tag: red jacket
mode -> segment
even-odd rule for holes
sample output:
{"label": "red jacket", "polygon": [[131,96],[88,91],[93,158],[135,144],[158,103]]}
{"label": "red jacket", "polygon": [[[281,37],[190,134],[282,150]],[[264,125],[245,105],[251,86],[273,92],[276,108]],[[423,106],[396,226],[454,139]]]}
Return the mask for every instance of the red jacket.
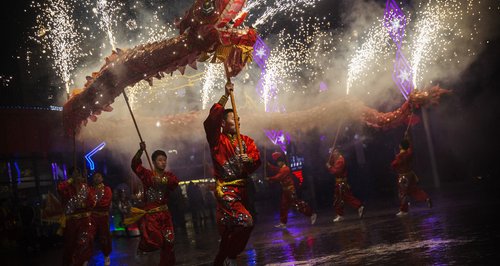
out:
{"label": "red jacket", "polygon": [[412,171],[412,165],[413,153],[412,146],[405,151],[403,151],[396,155],[395,159],[392,161],[391,166],[398,174],[404,174]]}
{"label": "red jacket", "polygon": [[96,187],[91,187],[94,191],[96,202],[94,209],[94,211],[99,211],[97,212],[105,211],[109,211],[112,199],[112,192],[110,188],[110,187],[103,185],[105,184],[101,184]]}
{"label": "red jacket", "polygon": [[144,196],[145,210],[153,209],[162,205],[166,205],[168,200],[169,191],[173,191],[178,185],[179,181],[177,177],[173,173],[168,171],[164,171],[160,178],[166,178],[167,182],[159,184],[153,180],[154,175],[152,171],[143,167],[142,164],[142,160],[138,157],[134,156],[131,165],[132,169],[142,182],[143,186]]}
{"label": "red jacket", "polygon": [[57,185],[57,190],[61,198],[61,201],[63,205],[65,215],[81,213],[90,211],[94,208],[95,202],[95,195],[93,189],[86,184],[87,183],[82,183],[77,186],[68,182],[67,180],[62,182]]}
{"label": "red jacket", "polygon": [[330,166],[328,169],[328,170],[331,174],[335,175],[336,178],[347,178],[347,171],[344,157],[343,156],[339,156],[336,161],[332,155],[329,162]]}
{"label": "red jacket", "polygon": [[232,140],[226,134],[222,134],[221,130],[223,117],[224,107],[216,102],[211,109],[208,118],[203,122],[207,140],[209,144],[212,159],[214,167],[214,172],[215,178],[227,181],[247,178],[261,165],[260,154],[255,144],[254,140],[247,136],[240,134],[244,151],[252,160],[252,162],[241,165],[238,162],[237,154],[240,154],[237,139]]}
{"label": "red jacket", "polygon": [[269,177],[269,181],[274,182],[280,182],[283,188],[287,189],[292,188],[294,188],[294,185],[293,178],[291,170],[288,166],[284,165],[283,165],[279,170],[277,174],[271,177]]}

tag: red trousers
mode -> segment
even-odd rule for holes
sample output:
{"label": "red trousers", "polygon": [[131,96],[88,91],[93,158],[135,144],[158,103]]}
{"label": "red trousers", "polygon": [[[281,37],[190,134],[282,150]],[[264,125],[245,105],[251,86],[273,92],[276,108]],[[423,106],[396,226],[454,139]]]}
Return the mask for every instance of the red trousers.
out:
{"label": "red trousers", "polygon": [[92,228],[91,234],[95,237],[94,241],[99,241],[102,252],[105,257],[109,256],[112,250],[112,239],[110,231],[109,219],[109,215],[96,214],[92,214],[91,219],[92,217],[92,225],[91,230]]}
{"label": "red trousers", "polygon": [[280,222],[286,225],[288,216],[289,209],[293,206],[294,209],[308,217],[312,216],[312,210],[308,204],[302,200],[298,199],[294,190],[283,189],[282,192],[280,207]]}
{"label": "red trousers", "polygon": [[167,211],[161,211],[161,212],[146,214],[139,221],[139,226],[141,233],[141,237],[138,248],[142,252],[151,252],[160,249],[160,261],[159,265],[175,265],[174,242],[174,230],[170,213]]}
{"label": "red trousers", "polygon": [[64,229],[64,241],[63,262],[63,266],[81,266],[84,262],[89,261],[92,255],[92,249],[93,235],[91,231],[92,224],[90,215],[89,217],[85,217],[76,219],[71,218],[66,220],[66,225]]}
{"label": "red trousers", "polygon": [[335,211],[337,215],[342,216],[344,215],[344,206],[346,202],[354,208],[357,209],[362,206],[362,204],[360,200],[353,196],[353,195],[349,186],[349,185],[344,182],[339,182],[341,183],[336,183],[335,187],[334,196],[335,194],[334,207]]}
{"label": "red trousers", "polygon": [[247,208],[243,203],[248,201],[245,187],[231,186],[222,187],[223,196],[221,197],[217,194],[217,223],[221,240],[218,253],[214,261],[214,266],[223,265],[225,258],[235,259],[239,253],[243,252],[245,248],[253,228],[253,219]]}
{"label": "red trousers", "polygon": [[398,177],[398,185],[400,204],[400,211],[408,212],[409,206],[409,201],[411,197],[417,201],[426,201],[429,197],[427,193],[417,186],[417,176],[413,173],[409,173],[407,174],[400,174]]}

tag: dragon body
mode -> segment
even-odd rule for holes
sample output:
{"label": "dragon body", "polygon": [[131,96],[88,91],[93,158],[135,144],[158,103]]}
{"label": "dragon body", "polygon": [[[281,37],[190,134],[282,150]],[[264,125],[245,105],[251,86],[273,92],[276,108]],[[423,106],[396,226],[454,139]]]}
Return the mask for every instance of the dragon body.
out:
{"label": "dragon body", "polygon": [[[253,28],[242,27],[242,23],[248,14],[242,10],[247,0],[197,0],[179,21],[175,22],[180,34],[172,39],[140,45],[130,49],[118,49],[105,59],[105,63],[99,70],[88,77],[83,89],[77,90],[65,104],[63,110],[63,122],[66,133],[70,135],[77,134],[82,124],[86,125],[88,120],[96,121],[102,111],[112,111],[111,105],[127,86],[131,86],[142,80],[146,80],[152,85],[154,78],[159,79],[178,70],[183,74],[187,65],[195,69],[198,61],[207,61],[224,64],[228,78],[236,76],[252,58],[253,46],[256,42],[257,34]],[[245,119],[255,122],[254,130],[265,128],[316,127],[311,121],[319,121],[316,117],[323,117],[326,121],[320,119],[323,126],[332,123],[330,115],[326,116],[320,114],[342,114],[352,120],[362,121],[368,126],[378,128],[390,128],[407,122],[412,109],[437,103],[441,95],[450,91],[436,87],[426,90],[416,90],[401,107],[392,112],[382,113],[366,106],[358,101],[333,102],[304,111],[278,114],[259,114],[253,109]],[[179,114],[162,118],[164,123],[172,126],[170,133],[178,130],[193,132],[193,122],[199,123],[205,114],[201,112]]]}
{"label": "dragon body", "polygon": [[196,0],[194,4],[176,24],[180,35],[171,39],[140,45],[130,49],[118,49],[105,59],[105,64],[97,71],[86,77],[87,81],[82,89],[75,90],[63,108],[63,122],[65,130],[68,134],[76,134],[82,124],[86,125],[88,119],[95,121],[102,111],[112,111],[111,105],[127,86],[132,86],[142,80],[146,80],[151,86],[154,79],[161,79],[166,74],[171,74],[178,69],[183,75],[187,65],[195,69],[197,61],[205,61],[209,59],[214,63],[224,63],[227,70],[228,77],[234,77],[240,72],[247,62],[251,61],[252,48],[256,41],[257,34],[254,29],[240,26],[246,17],[246,12],[242,11],[246,0]]}

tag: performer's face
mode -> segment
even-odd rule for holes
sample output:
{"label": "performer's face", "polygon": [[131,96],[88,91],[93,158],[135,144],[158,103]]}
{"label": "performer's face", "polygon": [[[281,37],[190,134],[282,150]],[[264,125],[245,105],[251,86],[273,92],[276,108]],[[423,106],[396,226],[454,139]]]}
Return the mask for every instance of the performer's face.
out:
{"label": "performer's face", "polygon": [[161,155],[157,156],[154,162],[154,164],[155,168],[156,168],[163,171],[166,167],[167,163],[167,157],[163,156],[164,155]]}
{"label": "performer's face", "polygon": [[103,181],[102,175],[99,173],[95,174],[93,177],[93,181],[95,185],[101,184]]}
{"label": "performer's face", "polygon": [[225,121],[224,119],[222,124],[223,128],[223,132],[232,134],[236,133],[235,120],[234,113],[232,112],[228,112]]}

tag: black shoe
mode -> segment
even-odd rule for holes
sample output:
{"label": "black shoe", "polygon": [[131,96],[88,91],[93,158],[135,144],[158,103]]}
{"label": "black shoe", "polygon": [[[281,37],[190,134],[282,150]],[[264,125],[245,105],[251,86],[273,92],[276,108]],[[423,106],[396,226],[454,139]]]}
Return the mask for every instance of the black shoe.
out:
{"label": "black shoe", "polygon": [[428,208],[432,208],[433,207],[432,200],[429,198],[426,199],[426,200]]}

